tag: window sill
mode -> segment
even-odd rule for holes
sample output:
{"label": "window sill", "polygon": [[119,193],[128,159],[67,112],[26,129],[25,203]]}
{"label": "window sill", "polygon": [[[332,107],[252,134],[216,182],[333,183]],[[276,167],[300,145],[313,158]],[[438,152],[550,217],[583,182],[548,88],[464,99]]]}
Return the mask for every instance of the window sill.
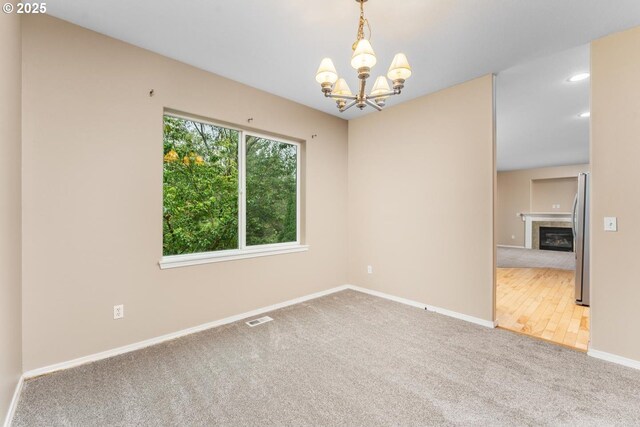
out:
{"label": "window sill", "polygon": [[310,246],[306,245],[293,244],[291,245],[280,245],[268,247],[259,247],[213,252],[179,255],[175,255],[162,257],[159,263],[160,269],[166,269],[196,265],[252,258],[275,255],[308,251]]}

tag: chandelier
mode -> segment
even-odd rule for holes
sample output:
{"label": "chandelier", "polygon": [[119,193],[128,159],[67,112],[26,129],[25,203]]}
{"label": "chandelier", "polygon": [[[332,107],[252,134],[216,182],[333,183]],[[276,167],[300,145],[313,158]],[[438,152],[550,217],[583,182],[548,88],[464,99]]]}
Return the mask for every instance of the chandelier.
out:
{"label": "chandelier", "polygon": [[[365,93],[367,77],[370,78],[371,68],[378,62],[370,42],[371,30],[368,20],[364,18],[364,3],[368,0],[356,0],[360,5],[360,15],[356,42],[352,46],[353,53],[350,65],[357,71],[359,80],[359,89],[356,95],[352,94],[345,80],[339,77],[331,58],[323,58],[316,74],[316,81],[321,84],[321,89],[326,97],[335,99],[339,111],[343,112],[355,105],[362,110],[368,105],[380,111],[385,105],[387,99],[391,96],[400,94],[405,82],[411,75],[411,68],[404,53],[396,54],[386,76],[378,76],[369,95]],[[365,38],[364,33],[365,23],[369,30],[369,38]],[[393,82],[393,91],[390,87],[387,78]]]}

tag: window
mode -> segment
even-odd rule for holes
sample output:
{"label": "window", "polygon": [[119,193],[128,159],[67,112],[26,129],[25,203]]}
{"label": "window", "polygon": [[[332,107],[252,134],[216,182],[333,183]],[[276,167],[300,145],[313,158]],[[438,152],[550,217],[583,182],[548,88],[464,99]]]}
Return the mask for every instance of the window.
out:
{"label": "window", "polygon": [[297,241],[297,166],[298,146],[287,143],[271,140],[247,134],[246,139],[246,241],[248,245],[270,244]]}
{"label": "window", "polygon": [[300,194],[300,145],[296,143],[169,114],[164,116],[163,219],[163,257],[159,266],[166,268],[209,262],[306,250],[300,243]]}
{"label": "window", "polygon": [[238,215],[239,211],[238,196],[239,172],[238,167],[238,147],[239,131],[169,116],[164,116],[163,222],[163,255],[189,254],[238,248]]}

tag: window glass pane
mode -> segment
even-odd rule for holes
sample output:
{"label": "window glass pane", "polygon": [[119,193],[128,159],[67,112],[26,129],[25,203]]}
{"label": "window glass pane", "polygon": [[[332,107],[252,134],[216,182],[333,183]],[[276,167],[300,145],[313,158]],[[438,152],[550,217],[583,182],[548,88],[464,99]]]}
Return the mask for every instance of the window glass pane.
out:
{"label": "window glass pane", "polygon": [[239,131],[164,115],[163,228],[163,255],[170,255],[196,253],[238,248],[238,147]]}
{"label": "window glass pane", "polygon": [[295,242],[297,238],[297,145],[251,136],[246,136],[246,242],[247,246],[288,242]]}

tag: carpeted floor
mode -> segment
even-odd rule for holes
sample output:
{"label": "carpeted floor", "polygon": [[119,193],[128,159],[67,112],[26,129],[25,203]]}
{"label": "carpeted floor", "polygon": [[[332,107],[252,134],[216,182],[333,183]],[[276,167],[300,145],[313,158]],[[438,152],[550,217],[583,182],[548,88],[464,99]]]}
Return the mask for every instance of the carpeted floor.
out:
{"label": "carpeted floor", "polygon": [[345,291],[269,313],[274,320],[251,329],[241,321],[135,352],[26,381],[13,426],[319,426],[534,425],[640,425],[640,371],[601,361],[571,350],[506,331],[490,329],[354,291]]}
{"label": "carpeted floor", "polygon": [[571,252],[565,252],[519,248],[497,247],[497,268],[551,268],[567,270],[575,270],[575,253]]}

